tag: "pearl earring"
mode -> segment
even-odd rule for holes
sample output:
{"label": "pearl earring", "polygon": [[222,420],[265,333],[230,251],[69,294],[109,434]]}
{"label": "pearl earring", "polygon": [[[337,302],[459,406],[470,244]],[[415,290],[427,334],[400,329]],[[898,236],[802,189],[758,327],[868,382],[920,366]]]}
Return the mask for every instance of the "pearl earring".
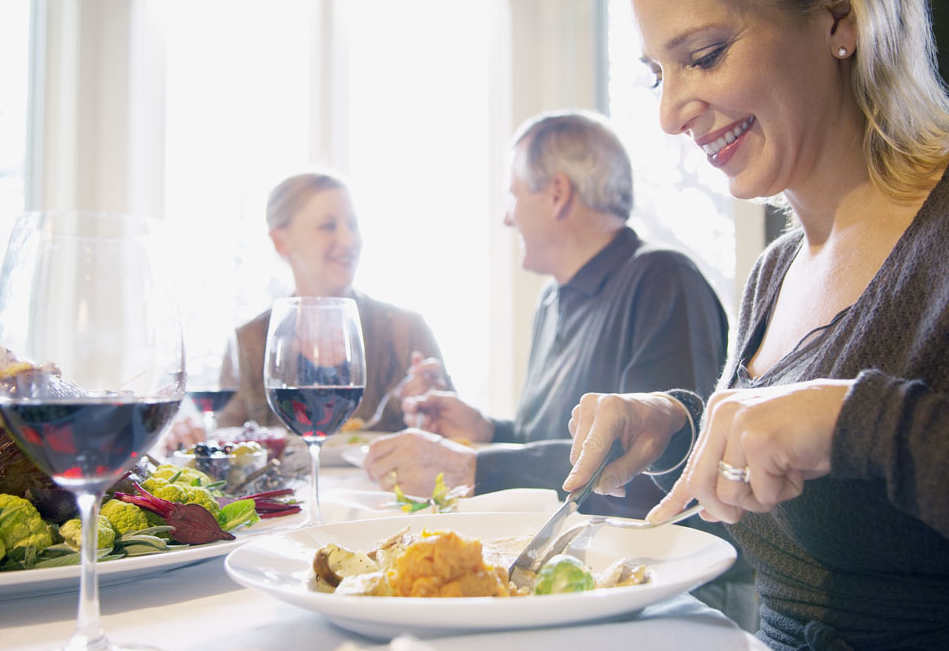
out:
{"label": "pearl earring", "polygon": [[847,54],[847,49],[844,47],[840,47],[837,53],[840,58],[844,58]]}

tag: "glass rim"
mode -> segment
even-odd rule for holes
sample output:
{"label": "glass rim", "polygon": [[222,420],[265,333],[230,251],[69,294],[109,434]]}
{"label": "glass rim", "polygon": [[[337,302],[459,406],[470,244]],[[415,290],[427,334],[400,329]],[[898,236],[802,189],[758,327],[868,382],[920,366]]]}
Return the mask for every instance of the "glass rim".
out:
{"label": "glass rim", "polygon": [[284,297],[275,299],[273,303],[274,308],[278,305],[285,305],[294,306],[296,305],[318,307],[323,306],[356,305],[355,299],[344,297],[329,297],[307,296],[292,296],[290,297]]}

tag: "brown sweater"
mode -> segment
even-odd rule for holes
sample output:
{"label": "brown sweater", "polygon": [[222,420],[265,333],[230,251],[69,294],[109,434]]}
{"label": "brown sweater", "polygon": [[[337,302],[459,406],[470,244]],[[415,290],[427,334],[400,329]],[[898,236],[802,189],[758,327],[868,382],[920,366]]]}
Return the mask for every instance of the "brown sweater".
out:
{"label": "brown sweater", "polygon": [[[749,514],[729,529],[758,573],[757,585],[762,601],[762,637],[773,649],[863,649],[949,649],[949,502],[946,476],[949,465],[949,176],[944,176],[860,298],[819,334],[791,353],[753,383],[756,387],[822,378],[857,379],[837,422],[832,452],[831,474],[806,483],[802,496],[782,504],[769,514]],[[737,336],[737,354],[730,360],[719,386],[725,388],[751,384],[741,369],[758,348],[784,275],[800,246],[803,234],[791,231],[763,253],[745,289]]]}
{"label": "brown sweater", "polygon": [[[373,299],[357,291],[353,297],[357,303],[365,344],[367,371],[367,382],[362,401],[353,416],[369,421],[384,394],[403,378],[409,366],[412,351],[417,350],[427,357],[441,358],[440,351],[432,333],[420,315]],[[263,385],[263,365],[270,314],[268,310],[237,329],[240,373],[240,386],[236,395],[218,415],[218,424],[223,427],[241,425],[251,419],[264,426],[282,425],[267,403]],[[372,429],[380,431],[396,431],[404,427],[398,400],[392,400],[387,407],[381,421]]]}

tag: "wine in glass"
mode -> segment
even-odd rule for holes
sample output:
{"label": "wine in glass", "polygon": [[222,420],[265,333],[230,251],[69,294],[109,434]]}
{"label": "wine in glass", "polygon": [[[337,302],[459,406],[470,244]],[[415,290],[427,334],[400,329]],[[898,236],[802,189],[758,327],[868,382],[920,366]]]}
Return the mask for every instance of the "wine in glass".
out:
{"label": "wine in glass", "polygon": [[69,651],[144,648],[112,645],[101,628],[96,574],[97,522],[100,502],[106,490],[151,446],[175,415],[185,392],[182,334],[177,314],[162,287],[163,275],[157,270],[155,221],[130,216],[67,212],[26,214],[15,223],[0,276],[0,340],[3,369],[0,381],[0,412],[11,436],[27,455],[59,485],[76,495],[82,524],[80,590],[76,632],[66,647]]}
{"label": "wine in glass", "polygon": [[232,330],[228,337],[223,356],[210,353],[193,357],[189,354],[189,368],[187,394],[197,409],[202,414],[205,433],[209,436],[216,428],[216,413],[225,407],[238,390],[240,376],[236,333]]}
{"label": "wine in glass", "polygon": [[292,297],[275,301],[271,312],[264,364],[264,385],[270,407],[292,432],[302,437],[308,447],[311,465],[312,501],[310,508],[310,524],[321,523],[318,496],[319,454],[326,437],[333,435],[357,408],[365,388],[366,367],[361,325],[356,304],[353,300],[344,298]]}

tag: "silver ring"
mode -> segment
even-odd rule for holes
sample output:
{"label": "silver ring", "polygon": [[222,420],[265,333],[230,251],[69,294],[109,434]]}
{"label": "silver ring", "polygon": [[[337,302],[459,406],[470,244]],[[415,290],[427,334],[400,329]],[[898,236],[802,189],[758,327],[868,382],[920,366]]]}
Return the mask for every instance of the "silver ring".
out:
{"label": "silver ring", "polygon": [[740,468],[733,466],[721,459],[718,463],[718,474],[727,480],[736,481],[747,483],[750,481],[749,470],[747,466]]}

